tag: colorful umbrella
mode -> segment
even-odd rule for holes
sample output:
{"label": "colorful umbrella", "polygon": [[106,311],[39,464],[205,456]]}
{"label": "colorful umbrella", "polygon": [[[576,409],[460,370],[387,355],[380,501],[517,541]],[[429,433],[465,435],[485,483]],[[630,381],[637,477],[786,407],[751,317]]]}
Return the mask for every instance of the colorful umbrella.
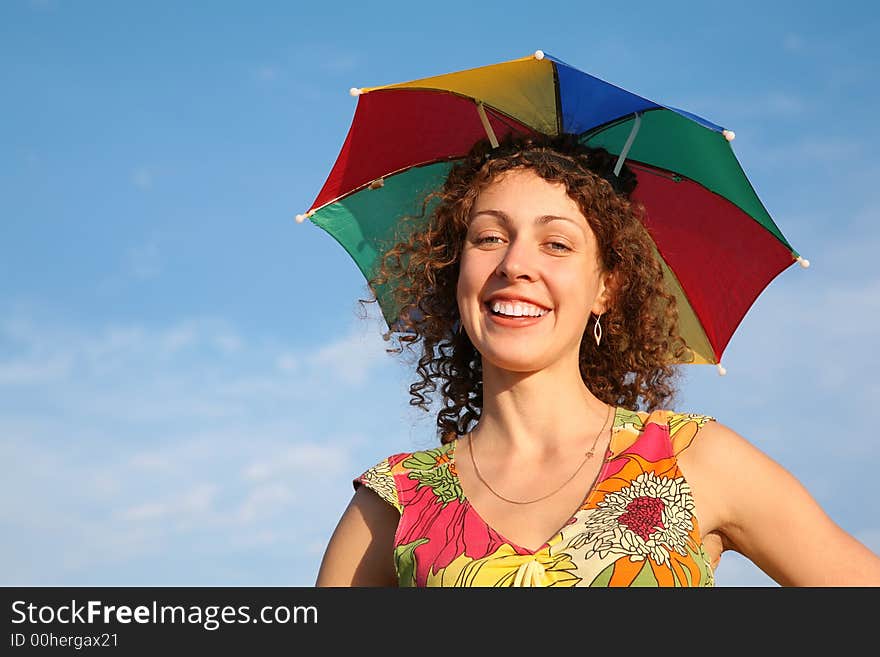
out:
{"label": "colorful umbrella", "polygon": [[[618,157],[616,172],[625,161],[639,181],[631,197],[645,205],[645,225],[655,243],[670,291],[677,297],[681,335],[692,352],[692,363],[716,364],[722,375],[721,356],[745,314],[768,284],[790,264],[810,265],[790,245],[760,201],[730,146],[734,133],[691,113],[651,101],[579,70],[539,50],[529,57],[407,82],[350,90],[358,99],[352,123],[337,160],[311,207],[296,220],[308,218],[339,242],[369,279],[403,215],[417,215],[425,194],[441,185],[452,166],[479,140],[488,138],[493,146],[510,133],[576,134],[586,145],[603,147]],[[395,329],[400,309],[393,307],[389,296],[377,292],[377,299],[389,329]]]}

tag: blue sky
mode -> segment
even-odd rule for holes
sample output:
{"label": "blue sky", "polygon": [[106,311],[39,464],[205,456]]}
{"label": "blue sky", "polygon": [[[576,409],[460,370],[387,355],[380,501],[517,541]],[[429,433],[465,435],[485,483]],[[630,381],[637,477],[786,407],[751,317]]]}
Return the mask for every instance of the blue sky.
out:
{"label": "blue sky", "polygon": [[[678,408],[714,415],[792,471],[840,525],[880,553],[880,516],[874,483],[880,460],[876,433],[866,412],[879,397],[880,276],[876,269],[880,165],[876,163],[880,13],[871,3],[627,3],[447,2],[416,8],[412,2],[354,3],[135,3],[8,0],[0,5],[0,72],[3,112],[0,133],[0,488],[0,585],[312,585],[329,535],[352,493],[351,478],[390,453],[433,446],[435,417],[409,406],[408,386],[416,378],[405,363],[386,353],[376,312],[361,320],[357,300],[368,292],[351,258],[322,229],[293,219],[311,205],[338,153],[356,106],[348,88],[390,83],[513,59],[539,49],[646,98],[691,111],[737,132],[733,148],[781,231],[812,266],[787,268],[759,297],[725,350],[723,378],[712,366],[688,366]],[[761,571],[735,553],[726,553],[716,574],[718,586],[774,585]],[[794,546],[810,537],[778,537]]]}

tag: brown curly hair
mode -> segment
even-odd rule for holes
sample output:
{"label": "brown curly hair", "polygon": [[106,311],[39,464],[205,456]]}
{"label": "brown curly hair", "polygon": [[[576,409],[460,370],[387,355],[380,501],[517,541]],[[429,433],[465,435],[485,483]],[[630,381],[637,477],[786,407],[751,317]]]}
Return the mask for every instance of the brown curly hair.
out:
{"label": "brown curly hair", "polygon": [[[624,165],[617,176],[612,172],[617,158],[603,148],[588,147],[571,134],[556,136],[511,134],[494,149],[486,139],[477,142],[466,156],[452,167],[442,188],[427,194],[421,205],[421,215],[404,218],[391,247],[386,249],[367,285],[374,296],[359,302],[377,302],[376,290],[387,286],[398,309],[398,347],[386,351],[397,354],[422,342],[416,371],[422,379],[410,384],[410,404],[428,412],[425,395],[437,390],[436,380],[442,380],[443,407],[437,416],[438,436],[442,445],[464,434],[482,413],[482,360],[466,333],[459,331],[460,319],[456,296],[460,257],[473,204],[480,192],[506,170],[528,168],[548,182],[564,182],[568,195],[578,204],[595,235],[602,272],[613,272],[610,304],[602,319],[603,341],[597,347],[589,324],[580,343],[579,366],[584,384],[599,400],[635,410],[641,396],[647,411],[667,407],[675,399],[680,371],[675,362],[690,351],[678,333],[678,316],[675,297],[667,291],[652,239],[642,223],[643,206],[629,198],[638,181],[630,168]],[[426,211],[434,204],[425,222]],[[391,340],[391,330],[383,338]]]}

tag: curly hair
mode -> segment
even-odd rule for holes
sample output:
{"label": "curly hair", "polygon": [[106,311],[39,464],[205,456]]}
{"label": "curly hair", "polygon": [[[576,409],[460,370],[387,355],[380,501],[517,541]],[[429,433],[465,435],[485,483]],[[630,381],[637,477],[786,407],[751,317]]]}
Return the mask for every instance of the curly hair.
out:
{"label": "curly hair", "polygon": [[[616,176],[613,171],[617,158],[603,148],[589,147],[570,134],[555,136],[510,134],[494,149],[485,138],[475,144],[464,158],[453,165],[442,187],[426,195],[421,204],[421,216],[406,216],[389,249],[385,250],[368,285],[374,296],[359,302],[377,302],[375,291],[388,284],[399,312],[398,347],[385,351],[400,354],[405,344],[412,352],[418,341],[422,342],[416,371],[421,379],[410,385],[410,404],[429,411],[425,405],[440,379],[443,405],[437,416],[438,437],[442,445],[464,434],[482,413],[482,357],[462,330],[456,294],[460,260],[471,210],[479,193],[506,170],[529,169],[548,182],[564,183],[569,196],[578,204],[597,240],[598,256],[603,272],[612,272],[611,297],[602,325],[604,340],[596,346],[590,322],[580,344],[579,363],[581,377],[592,394],[606,403],[636,409],[641,397],[647,411],[665,407],[677,396],[678,362],[690,350],[679,335],[676,298],[668,292],[652,240],[641,219],[645,207],[629,198],[637,183],[636,175],[625,164]],[[391,340],[391,330],[382,337]]]}

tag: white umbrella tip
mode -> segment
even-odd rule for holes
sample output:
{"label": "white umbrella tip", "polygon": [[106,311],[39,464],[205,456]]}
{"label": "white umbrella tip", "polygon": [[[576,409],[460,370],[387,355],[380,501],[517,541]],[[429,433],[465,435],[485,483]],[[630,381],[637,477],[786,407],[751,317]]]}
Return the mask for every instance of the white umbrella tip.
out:
{"label": "white umbrella tip", "polygon": [[725,129],[721,132],[728,142],[734,141],[735,137],[735,133],[734,131]]}
{"label": "white umbrella tip", "polygon": [[716,365],[719,375],[724,376],[727,372],[726,368],[723,367],[720,362]]}
{"label": "white umbrella tip", "polygon": [[541,60],[543,59],[545,55],[543,51],[541,50],[536,50],[533,55],[536,60]]}
{"label": "white umbrella tip", "polygon": [[296,222],[299,223],[303,223],[307,217],[307,215],[305,214],[297,214],[295,218]]}
{"label": "white umbrella tip", "polygon": [[360,96],[362,92],[360,88],[355,87],[351,87],[349,91],[350,95],[354,97]]}
{"label": "white umbrella tip", "polygon": [[810,261],[800,256],[798,256],[796,260],[800,265],[803,268],[808,268],[810,265]]}

